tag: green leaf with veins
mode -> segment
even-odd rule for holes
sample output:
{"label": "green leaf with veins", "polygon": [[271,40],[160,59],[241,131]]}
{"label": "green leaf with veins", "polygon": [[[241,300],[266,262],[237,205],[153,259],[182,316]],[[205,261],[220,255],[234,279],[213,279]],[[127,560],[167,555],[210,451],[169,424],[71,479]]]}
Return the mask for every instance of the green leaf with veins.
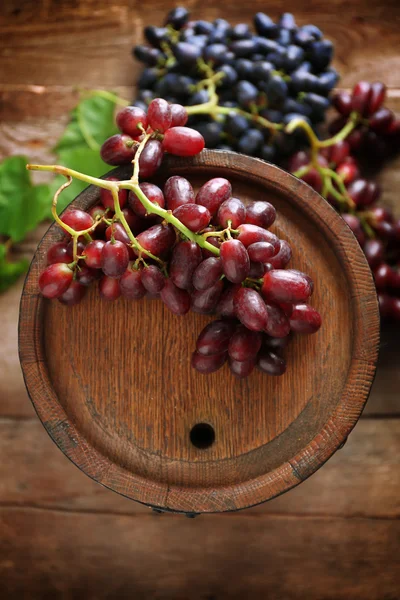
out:
{"label": "green leaf with veins", "polygon": [[16,262],[7,262],[7,249],[4,244],[0,244],[0,293],[3,292],[11,286],[22,274],[26,272],[29,264],[29,261],[25,259],[22,259]]}
{"label": "green leaf with veins", "polygon": [[0,233],[15,242],[23,240],[27,233],[36,227],[45,217],[48,213],[48,206],[50,198],[49,186],[43,184],[39,186],[33,186],[29,174],[26,169],[27,159],[22,156],[13,156],[4,160],[0,165]]}

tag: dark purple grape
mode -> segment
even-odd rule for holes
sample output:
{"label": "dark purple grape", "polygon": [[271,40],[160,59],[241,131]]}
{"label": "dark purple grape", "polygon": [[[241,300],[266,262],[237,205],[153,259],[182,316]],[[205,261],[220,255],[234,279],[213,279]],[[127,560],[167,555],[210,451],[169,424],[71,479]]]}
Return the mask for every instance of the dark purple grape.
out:
{"label": "dark purple grape", "polygon": [[237,228],[239,232],[237,239],[242,242],[245,247],[247,247],[257,242],[266,242],[270,243],[274,246],[276,254],[280,248],[280,240],[274,234],[269,231],[262,228],[256,225],[246,223],[241,225]]}
{"label": "dark purple grape", "polygon": [[192,185],[190,183],[186,178],[178,176],[171,176],[166,182],[164,188],[164,195],[167,209],[174,211],[179,206],[186,204],[192,204],[195,200],[195,196]]}
{"label": "dark purple grape", "polygon": [[237,318],[249,329],[253,331],[262,331],[267,327],[268,315],[266,305],[258,292],[252,289],[241,287],[236,293],[234,297],[234,307]]}
{"label": "dark purple grape", "polygon": [[215,216],[219,208],[224,201],[231,197],[232,193],[232,187],[229,181],[224,178],[217,177],[210,180],[203,185],[199,190],[196,197],[196,203],[205,207],[210,211],[211,216]]}
{"label": "dark purple grape", "polygon": [[78,304],[83,298],[87,291],[87,287],[86,287],[74,279],[70,284],[67,290],[62,295],[57,298],[63,304],[68,306],[72,306]]}
{"label": "dark purple grape", "polygon": [[230,339],[228,349],[228,353],[231,359],[242,362],[255,358],[261,347],[262,339],[262,334],[257,331],[251,331],[243,325],[239,325]]}
{"label": "dark purple grape", "polygon": [[245,222],[246,216],[246,209],[243,203],[239,199],[235,198],[230,198],[224,201],[220,206],[218,210],[217,219],[220,226],[224,228],[228,227],[229,222],[230,220],[230,228],[235,229],[240,225]]}
{"label": "dark purple grape", "polygon": [[189,229],[194,232],[201,231],[207,227],[211,218],[210,212],[203,206],[191,203],[179,206],[173,211],[173,215],[177,218]]}
{"label": "dark purple grape", "polygon": [[228,349],[229,342],[235,330],[235,326],[234,322],[226,320],[215,320],[205,326],[198,336],[196,344],[196,351],[203,355],[212,355],[227,351]]}
{"label": "dark purple grape", "polygon": [[234,283],[240,283],[245,280],[248,275],[250,268],[250,261],[246,249],[242,243],[238,240],[231,239],[222,243],[220,249],[220,257],[221,259],[223,272],[228,280]]}
{"label": "dark purple grape", "polygon": [[207,356],[194,352],[192,355],[191,366],[199,372],[203,374],[209,374],[214,372],[218,370],[223,366],[227,359],[227,352],[223,352],[218,354]]}
{"label": "dark purple grape", "polygon": [[277,254],[268,260],[269,264],[271,264],[274,269],[281,269],[285,267],[290,261],[292,256],[292,252],[291,248],[289,244],[286,240],[280,240],[280,248]]}
{"label": "dark purple grape", "polygon": [[110,241],[105,243],[102,251],[101,262],[101,267],[105,275],[112,278],[119,278],[124,273],[128,266],[129,262],[129,254],[126,245],[122,242],[115,240],[114,242]]}
{"label": "dark purple grape", "polygon": [[207,289],[213,286],[220,278],[222,274],[222,264],[220,258],[216,257],[209,257],[201,262],[197,267],[193,275],[192,281],[193,285],[197,290],[202,291]]}
{"label": "dark purple grape", "polygon": [[293,303],[306,301],[310,296],[312,291],[310,283],[307,277],[303,274],[289,270],[275,269],[266,273],[263,279],[262,294],[268,301]]}
{"label": "dark purple grape", "polygon": [[202,260],[202,255],[200,247],[194,242],[189,240],[178,243],[173,250],[169,271],[170,277],[176,286],[182,289],[190,290],[192,286],[192,278],[194,272]]}
{"label": "dark purple grape", "polygon": [[[164,208],[165,204],[164,194],[161,189],[157,186],[151,183],[143,182],[139,186],[148,199],[153,203],[158,205],[159,207]],[[133,212],[138,216],[144,218],[148,216],[147,210],[136,195],[134,191],[129,191],[129,204]]]}
{"label": "dark purple grape", "polygon": [[222,316],[229,317],[235,317],[234,301],[234,297],[236,293],[240,288],[240,284],[229,284],[227,288],[223,292],[216,307],[216,312]]}
{"label": "dark purple grape", "polygon": [[104,275],[99,282],[99,291],[100,297],[106,300],[113,301],[119,298],[121,294],[119,280]]}
{"label": "dark purple grape", "polygon": [[161,164],[163,157],[164,152],[160,140],[152,139],[147,142],[140,156],[139,161],[139,172],[140,178],[145,179],[149,178],[157,171]]}
{"label": "dark purple grape", "polygon": [[286,361],[273,352],[267,351],[263,351],[259,356],[257,365],[259,369],[268,374],[277,376],[285,374],[286,369]]}
{"label": "dark purple grape", "polygon": [[135,155],[137,149],[137,145],[135,145],[131,137],[123,134],[115,134],[104,142],[100,150],[100,155],[103,161],[110,165],[117,166],[131,163]]}
{"label": "dark purple grape", "polygon": [[256,225],[266,229],[270,227],[274,222],[276,218],[276,211],[273,205],[268,202],[262,201],[255,201],[248,204],[246,208],[246,223]]}
{"label": "dark purple grape", "polygon": [[290,332],[290,325],[289,320],[285,313],[279,306],[272,304],[266,304],[267,311],[268,315],[267,326],[266,324],[265,332],[272,337],[277,338],[283,338],[287,336]]}
{"label": "dark purple grape", "polygon": [[184,315],[189,311],[190,307],[190,296],[186,290],[183,290],[175,286],[171,279],[166,279],[165,284],[163,288],[160,293],[161,298],[170,311],[177,315]]}
{"label": "dark purple grape", "polygon": [[141,279],[142,283],[146,290],[152,294],[156,294],[160,293],[163,288],[165,284],[165,278],[163,274],[159,268],[154,265],[149,265],[142,270]]}
{"label": "dark purple grape", "polygon": [[191,307],[193,311],[198,313],[205,314],[214,313],[222,293],[224,285],[222,280],[218,280],[213,286],[205,290],[201,291],[196,290],[192,292],[191,299]]}
{"label": "dark purple grape", "polygon": [[246,361],[237,361],[229,357],[229,366],[231,371],[236,377],[240,378],[244,378],[250,375],[254,368],[256,364],[256,357],[253,358]]}
{"label": "dark purple grape", "polygon": [[247,247],[248,254],[251,261],[264,263],[269,262],[271,258],[275,255],[275,248],[271,243],[267,242],[257,242]]}
{"label": "dark purple grape", "polygon": [[174,229],[169,225],[163,225],[159,224],[151,227],[138,235],[137,240],[143,248],[158,257],[165,255],[172,247],[176,238]]}
{"label": "dark purple grape", "polygon": [[129,267],[121,277],[119,281],[120,285],[121,294],[126,298],[134,300],[138,300],[142,298],[146,295],[146,290],[141,280],[141,271],[133,269],[131,263]]}
{"label": "dark purple grape", "polygon": [[84,264],[77,267],[76,272],[76,278],[78,282],[82,285],[87,286],[91,285],[95,280],[101,277],[101,271],[97,269],[92,269]]}

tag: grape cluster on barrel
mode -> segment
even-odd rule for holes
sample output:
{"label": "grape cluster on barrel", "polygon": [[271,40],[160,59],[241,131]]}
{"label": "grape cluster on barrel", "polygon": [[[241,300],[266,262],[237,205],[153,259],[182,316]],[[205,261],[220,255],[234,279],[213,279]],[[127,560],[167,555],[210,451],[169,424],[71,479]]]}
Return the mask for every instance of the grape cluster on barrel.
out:
{"label": "grape cluster on barrel", "polygon": [[[329,193],[325,195],[327,199],[340,213],[355,235],[365,254],[374,276],[382,317],[391,317],[400,321],[400,219],[396,220],[390,208],[378,205],[381,195],[381,189],[377,183],[362,176],[362,172],[368,168],[370,159],[375,163],[392,155],[400,147],[400,120],[396,119],[393,112],[384,106],[386,87],[381,83],[358,82],[351,93],[339,92],[333,98],[333,103],[339,114],[330,125],[331,134],[335,134],[344,126],[349,115],[354,112],[361,116],[360,122],[344,140],[321,150],[318,155],[318,162],[321,166],[333,169],[341,178],[346,188],[346,195],[338,198]],[[291,172],[296,172],[310,163],[309,151],[300,151],[291,156],[287,165]],[[323,188],[323,178],[316,168],[311,168],[302,178],[321,194]]]}
{"label": "grape cluster on barrel", "polygon": [[[139,92],[134,104],[143,108],[155,97],[162,97],[171,102],[194,106],[210,101],[210,93],[201,83],[204,78],[203,64],[210,66],[220,77],[216,83],[220,107],[249,109],[274,123],[287,123],[299,114],[313,125],[321,123],[330,104],[329,95],[338,80],[338,74],[330,65],[333,55],[333,45],[314,24],[298,26],[292,14],[284,13],[276,23],[264,13],[254,15],[254,30],[246,22],[233,25],[221,18],[214,21],[190,20],[189,11],[179,6],[168,13],[163,27],[149,25],[144,28],[144,36],[148,45],[138,45],[133,49],[134,56],[146,66],[138,81]],[[243,153],[273,161],[294,151],[301,139],[278,132],[274,136],[254,122],[250,127],[247,119],[238,114],[229,114],[217,121],[200,112],[190,118],[189,124],[202,133],[209,148],[232,149]]]}
{"label": "grape cluster on barrel", "polygon": [[[110,189],[101,189],[99,202],[87,212],[74,208],[67,209],[59,223],[67,232],[66,237],[49,248],[47,255],[48,266],[40,276],[39,287],[45,298],[57,298],[62,304],[73,305],[81,301],[90,283],[97,282],[100,297],[107,300],[117,300],[120,296],[136,301],[146,296],[159,297],[175,315],[185,315],[188,311],[219,316],[199,334],[191,365],[203,374],[218,370],[228,359],[231,371],[238,377],[247,377],[256,365],[267,374],[282,375],[287,368],[282,352],[292,333],[315,333],[321,325],[320,313],[308,303],[313,291],[313,282],[307,274],[286,268],[293,254],[290,245],[269,230],[276,217],[276,211],[269,202],[261,200],[246,204],[232,195],[231,182],[219,176],[208,181],[195,193],[190,181],[180,176],[171,176],[161,189],[149,180],[115,189],[115,199]],[[154,99],[146,113],[138,107],[126,108],[118,114],[117,122],[122,132],[103,143],[102,154],[111,164],[131,161],[139,151],[138,170],[145,179],[154,174],[160,165],[165,150],[181,155],[195,154],[202,149],[204,142],[198,132],[172,122],[173,109],[165,100]],[[133,142],[141,138],[139,147]]]}

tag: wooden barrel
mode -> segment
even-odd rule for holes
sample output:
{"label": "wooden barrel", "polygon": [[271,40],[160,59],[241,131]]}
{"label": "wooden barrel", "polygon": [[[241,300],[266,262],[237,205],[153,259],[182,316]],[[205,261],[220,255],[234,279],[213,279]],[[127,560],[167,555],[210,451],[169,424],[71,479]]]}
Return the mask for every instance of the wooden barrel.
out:
{"label": "wooden barrel", "polygon": [[[81,304],[71,308],[40,297],[37,280],[46,263],[46,251],[63,236],[58,226],[52,225],[41,241],[27,277],[21,301],[19,331],[20,360],[28,392],[44,426],[59,448],[86,474],[108,488],[154,508],[191,514],[238,510],[264,502],[292,488],[316,471],[344,442],[357,421],[366,402],[375,373],[379,339],[379,315],[373,279],[363,253],[349,228],[328,203],[306,184],[273,165],[233,153],[206,151],[193,159],[167,158],[156,183],[174,174],[188,177],[196,189],[211,177],[224,176],[232,181],[234,195],[245,201],[268,200],[277,208],[278,216],[272,230],[291,243],[294,252],[290,267],[309,273],[316,283],[312,303],[322,313],[323,327],[313,336],[296,336],[287,350],[288,371],[281,377],[272,377],[258,371],[242,381],[235,378],[226,366],[212,375],[201,375],[191,368],[190,359],[198,334],[211,317],[190,312],[183,317],[172,315],[160,300],[144,299],[136,303],[121,298],[112,304],[101,300],[96,289],[91,289]],[[89,187],[71,205],[86,210],[100,199],[98,188]],[[122,178],[130,177],[127,167],[112,172]]]}

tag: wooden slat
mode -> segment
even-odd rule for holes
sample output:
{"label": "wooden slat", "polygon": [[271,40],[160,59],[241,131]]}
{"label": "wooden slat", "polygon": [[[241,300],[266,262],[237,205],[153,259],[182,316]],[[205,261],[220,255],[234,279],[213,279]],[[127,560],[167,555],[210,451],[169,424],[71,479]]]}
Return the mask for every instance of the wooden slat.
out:
{"label": "wooden slat", "polygon": [[[400,420],[362,420],[356,427],[345,446],[318,472],[299,486],[282,496],[250,510],[254,514],[273,514],[307,516],[323,516],[395,518],[400,516],[400,502],[397,492],[400,482],[400,459],[398,451],[400,443]],[[0,505],[27,507],[42,507],[61,510],[107,512],[118,514],[148,514],[148,508],[120,496],[96,484],[72,465],[52,442],[38,420],[18,421],[0,418]]]}
{"label": "wooden slat", "polygon": [[39,598],[100,600],[108,598],[172,598],[176,600],[241,600],[246,597],[255,600],[384,600],[396,600],[400,593],[398,545],[400,530],[400,521],[384,520],[319,518],[257,517],[243,514],[225,517],[200,517],[193,521],[181,516],[173,517],[160,516],[136,517],[84,514],[68,514],[51,511],[19,509],[0,509],[0,594],[8,600],[35,600]]}
{"label": "wooden slat", "polygon": [[[164,1],[159,0],[151,4],[137,0],[118,2],[109,7],[109,3],[87,2],[81,0],[75,3],[76,9],[71,10],[70,2],[47,1],[38,10],[36,1],[30,0],[12,10],[14,2],[9,2],[10,10],[5,10],[0,25],[0,37],[2,41],[2,81],[8,83],[50,84],[87,85],[131,85],[138,71],[130,57],[131,46],[142,39],[142,27],[149,23],[161,25],[167,9]],[[299,24],[313,22],[322,28],[326,36],[335,42],[336,54],[335,64],[343,75],[343,85],[350,85],[360,78],[383,79],[391,86],[400,87],[399,54],[393,51],[398,42],[398,21],[400,9],[396,0],[377,1],[353,0],[349,2],[334,0],[328,3],[317,2],[299,3],[295,0],[286,0],[284,8],[280,0],[275,0],[266,6],[264,0],[256,0],[250,4],[226,3],[223,9],[223,16],[232,22],[245,21],[250,22],[255,12],[266,9],[274,19],[284,10],[294,12]],[[212,0],[192,2],[192,18],[212,19],[221,16],[221,8]]]}

